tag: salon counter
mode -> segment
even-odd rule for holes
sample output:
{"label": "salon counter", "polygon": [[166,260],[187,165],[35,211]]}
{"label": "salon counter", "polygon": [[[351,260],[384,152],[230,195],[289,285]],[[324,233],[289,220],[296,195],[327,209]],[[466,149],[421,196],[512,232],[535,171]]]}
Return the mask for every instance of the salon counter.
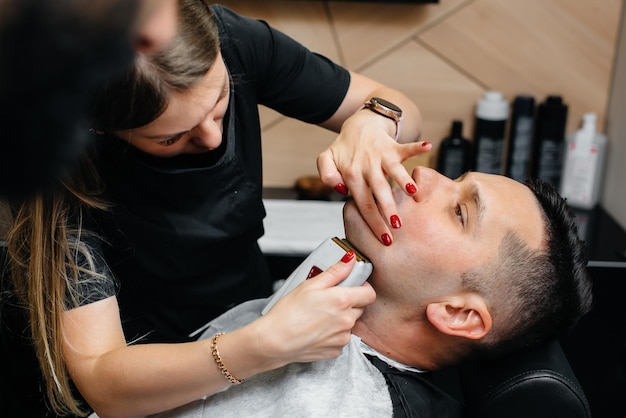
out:
{"label": "salon counter", "polygon": [[345,199],[336,192],[327,200],[300,200],[295,189],[283,188],[263,188],[263,199],[267,214],[264,222],[265,234],[259,241],[260,248],[265,254],[272,277],[277,281],[287,278],[303,260],[310,253],[327,238],[336,236],[341,238],[345,236],[343,227],[342,210]]}
{"label": "salon counter", "polygon": [[258,241],[263,252],[267,254],[298,257],[307,255],[311,252],[326,238],[336,236],[342,238],[344,234],[342,215],[343,202],[283,199],[263,199],[267,215],[264,221],[265,235]]}

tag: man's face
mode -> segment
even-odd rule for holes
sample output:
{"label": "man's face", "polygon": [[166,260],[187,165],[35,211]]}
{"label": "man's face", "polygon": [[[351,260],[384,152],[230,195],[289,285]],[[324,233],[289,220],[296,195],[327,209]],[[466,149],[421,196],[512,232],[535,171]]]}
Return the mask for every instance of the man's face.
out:
{"label": "man's face", "polygon": [[364,222],[353,202],[348,202],[344,208],[344,220],[347,239],[370,258],[374,265],[374,272],[370,281],[380,296],[391,291],[398,297],[415,295],[417,290],[422,297],[435,296],[458,289],[461,273],[473,269],[494,259],[497,255],[501,241],[506,232],[513,231],[532,248],[540,248],[543,237],[543,226],[540,208],[533,193],[524,185],[506,177],[472,172],[453,180],[425,167],[416,167],[412,174],[419,191],[411,198],[398,188],[394,192],[400,218],[404,221],[402,227],[394,231],[393,244],[388,247],[381,244]]}

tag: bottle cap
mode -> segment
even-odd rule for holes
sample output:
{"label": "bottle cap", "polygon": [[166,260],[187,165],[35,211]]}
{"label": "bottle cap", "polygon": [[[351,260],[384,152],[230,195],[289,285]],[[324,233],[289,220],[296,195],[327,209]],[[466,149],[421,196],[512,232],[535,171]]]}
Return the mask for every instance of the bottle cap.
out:
{"label": "bottle cap", "polygon": [[587,132],[593,135],[596,133],[596,122],[597,116],[595,113],[589,112],[591,113],[585,113],[583,116],[583,120],[582,129]]}
{"label": "bottle cap", "polygon": [[532,117],[534,113],[535,101],[534,97],[525,95],[517,95],[513,103],[513,113],[517,116],[530,116]]}
{"label": "bottle cap", "polygon": [[476,117],[486,120],[498,121],[505,120],[508,118],[509,107],[508,102],[504,100],[502,93],[497,91],[488,91],[481,100],[478,101],[476,112]]}
{"label": "bottle cap", "polygon": [[582,127],[576,132],[575,137],[578,144],[577,148],[584,152],[586,152],[589,147],[591,147],[595,137],[597,133],[596,128],[596,113],[584,113],[583,118]]}
{"label": "bottle cap", "polygon": [[453,120],[452,124],[451,133],[450,137],[455,138],[461,138],[462,134],[463,122],[459,120]]}
{"label": "bottle cap", "polygon": [[565,135],[565,127],[567,118],[568,108],[563,102],[561,96],[552,95],[547,97],[545,101],[539,105],[537,116],[537,134],[540,140],[541,139],[563,140]]}

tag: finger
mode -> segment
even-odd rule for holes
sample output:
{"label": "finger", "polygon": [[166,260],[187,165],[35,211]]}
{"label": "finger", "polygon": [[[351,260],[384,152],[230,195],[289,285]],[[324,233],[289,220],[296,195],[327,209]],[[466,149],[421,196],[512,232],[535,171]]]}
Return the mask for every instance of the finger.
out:
{"label": "finger", "polygon": [[403,144],[398,144],[397,151],[401,162],[402,162],[414,156],[428,152],[432,149],[432,144],[427,141],[421,141],[419,142]]}
{"label": "finger", "polygon": [[417,143],[402,144],[398,151],[400,162],[394,161],[387,163],[385,159],[383,162],[383,169],[398,186],[403,189],[406,194],[413,197],[418,191],[417,186],[413,178],[407,171],[402,162],[411,157],[417,155],[430,151],[432,148],[432,143],[425,141]]}
{"label": "finger", "polygon": [[380,212],[372,194],[368,187],[356,190],[353,188],[351,192],[355,203],[357,206],[361,215],[374,234],[383,244],[388,246],[392,244],[393,237],[387,223]]}
{"label": "finger", "polygon": [[384,167],[385,172],[389,173],[389,176],[407,195],[412,196],[417,192],[417,185],[414,180],[403,165],[400,163],[395,162]]}
{"label": "finger", "polygon": [[348,276],[354,267],[355,263],[355,258],[353,250],[351,253],[346,253],[342,259],[333,265],[329,267],[326,271],[316,274],[307,281],[314,283],[321,288],[327,288],[335,286],[348,277]]}
{"label": "finger", "polygon": [[[369,282],[366,282],[362,285],[357,287],[345,287],[342,289],[348,289],[352,293],[353,301],[352,308],[357,309],[362,308],[372,303],[376,300],[376,293],[375,291]],[[362,310],[358,313],[359,317],[362,313]]]}
{"label": "finger", "polygon": [[318,172],[323,183],[332,188],[339,193],[345,196],[348,194],[348,189],[344,180],[333,159],[332,152],[328,149],[321,153],[317,158],[317,164]]}
{"label": "finger", "polygon": [[390,184],[384,176],[378,176],[371,180],[371,188],[375,197],[375,201],[378,207],[378,212],[383,214],[388,225],[393,229],[400,229],[402,222],[398,213],[397,207]]}
{"label": "finger", "polygon": [[[315,280],[324,288],[333,287],[340,283],[350,274],[356,262],[355,250],[350,250],[343,256],[341,260],[330,267],[324,272],[319,273],[319,279],[317,275],[308,280]],[[342,291],[349,293],[347,306],[352,307],[362,307],[374,302],[376,296],[375,292],[370,284],[366,282],[363,285],[354,287],[341,287]]]}

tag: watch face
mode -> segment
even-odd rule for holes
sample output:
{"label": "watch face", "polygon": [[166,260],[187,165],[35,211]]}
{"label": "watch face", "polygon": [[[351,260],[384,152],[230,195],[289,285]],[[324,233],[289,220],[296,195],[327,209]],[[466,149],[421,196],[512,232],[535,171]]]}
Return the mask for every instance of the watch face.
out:
{"label": "watch face", "polygon": [[402,110],[399,107],[392,103],[386,100],[380,98],[374,97],[373,96],[372,101],[373,102],[377,103],[387,108],[392,111],[402,114]]}

